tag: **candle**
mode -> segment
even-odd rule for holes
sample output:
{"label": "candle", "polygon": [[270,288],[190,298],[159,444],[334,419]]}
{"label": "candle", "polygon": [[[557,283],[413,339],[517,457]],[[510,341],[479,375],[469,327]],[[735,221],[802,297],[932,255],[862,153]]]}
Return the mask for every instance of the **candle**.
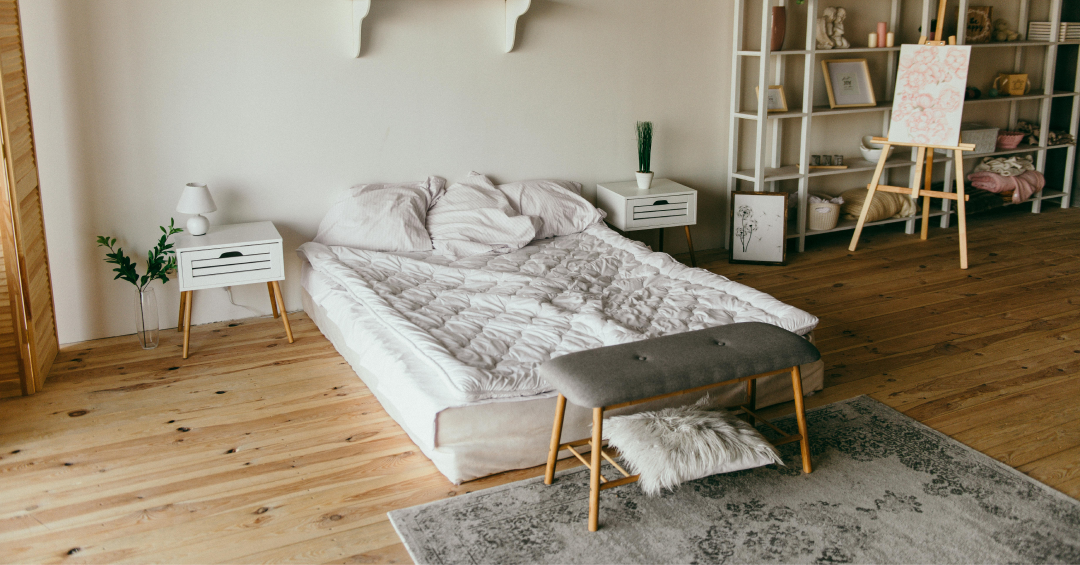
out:
{"label": "candle", "polygon": [[877,27],[877,35],[876,33],[877,41],[876,47],[886,47],[887,23],[885,22],[878,22]]}
{"label": "candle", "polygon": [[886,38],[886,47],[893,47],[895,44],[895,36],[893,32],[888,32]]}
{"label": "candle", "polygon": [[868,47],[873,48],[878,47],[878,34],[871,32],[868,38]]}

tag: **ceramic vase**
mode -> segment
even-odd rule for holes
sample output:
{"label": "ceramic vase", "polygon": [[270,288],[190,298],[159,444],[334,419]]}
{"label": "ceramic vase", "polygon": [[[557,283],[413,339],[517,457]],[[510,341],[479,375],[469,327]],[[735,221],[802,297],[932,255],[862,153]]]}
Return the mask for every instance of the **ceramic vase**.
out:
{"label": "ceramic vase", "polygon": [[651,184],[654,174],[653,172],[636,172],[636,177],[638,188],[644,190],[650,188]]}
{"label": "ceramic vase", "polygon": [[159,343],[159,323],[158,308],[155,290],[149,287],[137,291],[135,297],[135,327],[142,349],[155,349]]}
{"label": "ceramic vase", "polygon": [[772,7],[772,17],[771,40],[770,51],[778,51],[782,50],[784,44],[786,32],[786,8],[783,6]]}

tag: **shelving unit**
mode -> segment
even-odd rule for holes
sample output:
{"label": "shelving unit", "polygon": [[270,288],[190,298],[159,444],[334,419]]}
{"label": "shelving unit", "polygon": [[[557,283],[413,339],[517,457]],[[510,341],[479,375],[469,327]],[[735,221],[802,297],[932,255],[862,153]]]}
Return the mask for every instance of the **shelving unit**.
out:
{"label": "shelving unit", "polygon": [[[807,165],[812,151],[808,144],[814,128],[836,126],[845,116],[877,113],[881,115],[881,136],[888,134],[900,46],[882,48],[816,49],[816,22],[825,4],[816,0],[806,0],[806,32],[804,49],[770,51],[771,8],[787,4],[786,0],[761,0],[760,50],[746,49],[744,31],[748,0],[738,0],[735,5],[733,42],[732,93],[729,134],[728,185],[728,203],[739,182],[751,183],[751,190],[777,192],[782,181],[798,181],[797,210],[790,225],[788,238],[797,242],[799,252],[804,250],[806,237],[822,233],[854,229],[855,221],[840,221],[835,229],[823,231],[808,231],[806,225],[810,180],[823,176],[873,172],[876,163],[844,155],[848,170],[810,170]],[[1040,102],[1039,121],[1042,126],[1039,145],[981,155],[966,155],[965,162],[988,156],[1027,153],[1037,153],[1036,169],[1045,174],[1047,152],[1058,150],[1068,151],[1063,190],[1044,190],[1031,199],[1033,213],[1040,213],[1043,200],[1058,200],[1063,208],[1069,205],[1076,152],[1076,144],[1048,146],[1051,103],[1057,98],[1071,98],[1073,102],[1071,132],[1076,137],[1080,112],[1080,88],[1074,84],[1071,90],[1055,90],[1054,76],[1058,46],[1080,44],[1076,41],[1056,42],[1019,41],[1017,42],[973,44],[973,62],[984,49],[1014,48],[1012,73],[1023,72],[1026,50],[1045,49],[1042,89],[1023,96],[990,98],[968,101],[964,105],[1009,104],[1008,127],[1014,129],[1019,118],[1021,102]],[[822,58],[843,58],[869,53],[885,58],[884,95],[874,107],[840,108],[814,106],[816,83]],[[757,88],[763,93],[770,84],[784,84],[789,59],[802,56],[802,100],[789,111],[769,113],[753,96],[743,96],[743,62],[757,62]],[[887,27],[901,42],[900,19],[902,6],[921,6],[921,27],[928,30],[937,5],[937,0],[889,0]],[[914,150],[908,156],[895,151],[887,162],[884,182],[909,186],[914,180]],[[800,127],[799,164],[782,164],[783,129],[797,119]],[[742,147],[753,152],[753,166],[741,168],[741,130],[744,125],[753,126],[756,134],[752,147]],[[1031,0],[1019,0],[1017,28],[1026,33]],[[951,201],[943,199],[940,208],[931,213],[945,228],[950,225]],[[1057,34],[1063,0],[1033,0],[1049,2],[1053,33]],[[870,225],[904,222],[908,233],[913,233],[921,215],[907,218],[890,218]],[[945,160],[944,178],[953,178],[951,160]],[[957,37],[958,44],[964,44],[965,26],[960,25]],[[969,0],[959,0],[959,12],[966,15]],[[725,244],[730,245],[730,226],[725,225]],[[906,175],[906,181],[893,180],[895,175]],[[875,75],[875,82],[881,84],[883,79]],[[849,34],[850,41],[860,41]]]}

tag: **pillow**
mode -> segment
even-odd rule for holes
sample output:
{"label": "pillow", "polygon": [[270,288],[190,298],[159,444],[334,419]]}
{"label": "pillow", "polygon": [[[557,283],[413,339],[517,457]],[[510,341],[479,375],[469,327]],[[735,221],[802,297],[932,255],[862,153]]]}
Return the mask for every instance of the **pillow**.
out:
{"label": "pillow", "polygon": [[473,171],[466,179],[452,184],[428,212],[427,225],[436,252],[454,259],[487,252],[505,253],[520,249],[534,239],[543,221],[537,217],[517,214],[505,195],[497,189],[487,177]]}
{"label": "pillow", "polygon": [[664,488],[673,489],[681,483],[716,474],[748,469],[774,463],[784,465],[775,448],[752,427],[727,410],[708,411],[709,396],[707,395],[693,405],[685,406],[610,418],[604,423],[603,434],[611,446],[618,449],[631,474],[640,473],[639,485],[646,495],[658,496]]}
{"label": "pillow", "polygon": [[346,191],[334,202],[322,221],[314,241],[330,246],[343,246],[373,251],[396,252],[432,251],[432,242],[425,225],[428,208],[444,190],[445,180],[438,177],[429,177],[426,181],[407,183],[358,185]]}
{"label": "pillow", "polygon": [[575,182],[552,180],[531,180],[499,185],[498,189],[508,197],[515,210],[520,214],[540,217],[544,221],[536,236],[537,240],[582,232],[590,225],[603,220],[607,215],[580,196],[581,185]]}
{"label": "pillow", "polygon": [[[912,200],[909,196],[892,193],[877,191],[870,205],[866,221],[873,222],[893,217],[904,217],[913,216],[917,211],[916,201]],[[868,192],[867,188],[854,188],[841,194],[844,202],[840,210],[848,219],[857,219],[861,213]]]}

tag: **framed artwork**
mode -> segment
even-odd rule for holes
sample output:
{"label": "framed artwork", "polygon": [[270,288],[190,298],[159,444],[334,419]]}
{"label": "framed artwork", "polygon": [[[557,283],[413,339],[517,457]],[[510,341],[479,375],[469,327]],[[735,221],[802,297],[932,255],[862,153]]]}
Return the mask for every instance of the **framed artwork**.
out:
{"label": "framed artwork", "polygon": [[822,61],[825,81],[831,108],[866,107],[877,105],[866,59],[838,59]]}
{"label": "framed artwork", "polygon": [[993,8],[989,6],[968,6],[967,19],[965,38],[965,43],[969,44],[990,42],[992,33],[994,28],[993,23],[992,12]]}
{"label": "framed artwork", "polygon": [[731,242],[729,256],[729,263],[781,265],[786,264],[786,253],[788,194],[784,192],[770,193],[737,191],[732,194],[731,213]]}
{"label": "framed artwork", "polygon": [[[784,91],[782,85],[772,85],[768,87],[766,96],[767,112],[784,112],[788,111],[788,107]],[[760,87],[755,86],[755,90],[760,100]]]}
{"label": "framed artwork", "polygon": [[946,147],[954,147],[959,143],[965,92],[971,52],[971,46],[946,46],[902,45],[901,50],[889,134],[890,141]]}

